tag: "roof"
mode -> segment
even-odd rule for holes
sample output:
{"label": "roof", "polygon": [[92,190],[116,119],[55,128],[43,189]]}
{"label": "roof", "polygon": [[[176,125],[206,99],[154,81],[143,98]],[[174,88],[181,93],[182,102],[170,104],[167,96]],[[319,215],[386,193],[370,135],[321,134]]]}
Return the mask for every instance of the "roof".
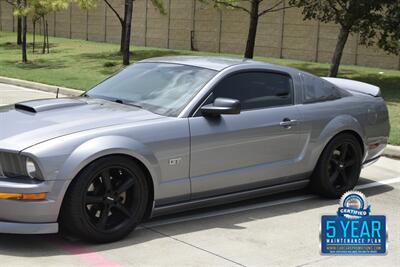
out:
{"label": "roof", "polygon": [[218,57],[202,56],[170,56],[166,57],[158,57],[146,59],[140,62],[147,62],[168,63],[181,64],[211,69],[213,70],[220,71],[228,67],[235,65],[244,64],[252,62],[251,60],[236,58]]}
{"label": "roof", "polygon": [[233,66],[241,65],[245,65],[249,67],[259,67],[261,66],[266,69],[288,72],[293,74],[302,72],[296,69],[286,66],[274,64],[266,62],[252,60],[250,59],[235,58],[212,56],[168,56],[166,57],[159,57],[151,58],[140,61],[141,62],[166,63],[179,64],[193,66],[203,68],[211,69],[217,71],[221,71],[226,68]]}

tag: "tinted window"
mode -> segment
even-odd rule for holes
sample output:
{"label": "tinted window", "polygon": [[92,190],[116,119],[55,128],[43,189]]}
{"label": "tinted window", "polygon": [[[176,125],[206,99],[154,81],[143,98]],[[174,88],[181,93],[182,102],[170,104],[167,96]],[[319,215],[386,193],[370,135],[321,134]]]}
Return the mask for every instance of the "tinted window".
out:
{"label": "tinted window", "polygon": [[303,77],[304,91],[304,95],[303,97],[304,103],[311,103],[323,101],[332,100],[340,98],[340,93],[335,86],[324,80],[318,77],[304,74]]}
{"label": "tinted window", "polygon": [[213,99],[220,97],[236,99],[240,100],[241,104],[242,110],[265,108],[277,106],[288,105],[292,103],[292,82],[290,77],[282,74],[261,72],[248,72],[246,73],[241,73],[233,75],[222,80],[213,90]]}
{"label": "tinted window", "polygon": [[139,63],[130,66],[96,86],[87,93],[88,96],[117,100],[138,105],[153,112],[164,115],[176,116],[201,89],[216,73],[215,71],[196,67],[176,64],[152,63]]}

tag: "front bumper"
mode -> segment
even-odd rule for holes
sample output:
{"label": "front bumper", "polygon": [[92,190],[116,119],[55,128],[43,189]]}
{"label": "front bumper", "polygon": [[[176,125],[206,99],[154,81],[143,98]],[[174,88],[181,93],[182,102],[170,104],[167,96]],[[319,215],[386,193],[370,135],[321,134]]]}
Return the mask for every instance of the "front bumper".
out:
{"label": "front bumper", "polygon": [[58,223],[25,223],[5,222],[1,222],[0,220],[0,233],[15,234],[46,234],[57,233],[58,231]]}
{"label": "front bumper", "polygon": [[5,199],[0,199],[0,233],[33,234],[37,234],[54,233],[58,232],[58,225],[57,221],[62,201],[66,188],[70,182],[66,181],[37,181],[21,179],[0,178],[0,192],[7,193],[25,193],[29,194],[45,192],[48,196],[43,200],[27,200]]}

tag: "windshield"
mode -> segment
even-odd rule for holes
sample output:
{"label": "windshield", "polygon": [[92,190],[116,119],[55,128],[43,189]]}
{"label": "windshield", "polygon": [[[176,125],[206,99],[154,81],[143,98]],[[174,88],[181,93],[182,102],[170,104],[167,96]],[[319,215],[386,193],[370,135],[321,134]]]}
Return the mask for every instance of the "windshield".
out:
{"label": "windshield", "polygon": [[176,116],[201,89],[216,73],[215,71],[192,66],[164,63],[139,63],[130,66],[113,76],[99,84],[86,93],[87,96],[92,97],[104,98],[110,100],[117,101],[122,103],[135,105],[143,108],[155,113],[168,116]]}

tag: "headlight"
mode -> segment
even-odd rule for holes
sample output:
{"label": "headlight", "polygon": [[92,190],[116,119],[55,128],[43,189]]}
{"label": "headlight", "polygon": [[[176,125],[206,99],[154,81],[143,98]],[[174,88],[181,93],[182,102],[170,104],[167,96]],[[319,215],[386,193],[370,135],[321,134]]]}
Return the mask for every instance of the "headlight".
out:
{"label": "headlight", "polygon": [[19,178],[28,177],[32,179],[42,179],[42,176],[37,164],[36,164],[34,160],[28,157],[24,156],[14,153],[0,153],[0,176],[12,178]]}
{"label": "headlight", "polygon": [[0,163],[0,177],[4,177],[4,174],[2,168],[1,161]]}
{"label": "headlight", "polygon": [[36,165],[33,161],[33,160],[27,157],[26,160],[26,171],[29,177],[33,179],[33,178],[37,178],[38,177],[37,173],[37,169]]}

